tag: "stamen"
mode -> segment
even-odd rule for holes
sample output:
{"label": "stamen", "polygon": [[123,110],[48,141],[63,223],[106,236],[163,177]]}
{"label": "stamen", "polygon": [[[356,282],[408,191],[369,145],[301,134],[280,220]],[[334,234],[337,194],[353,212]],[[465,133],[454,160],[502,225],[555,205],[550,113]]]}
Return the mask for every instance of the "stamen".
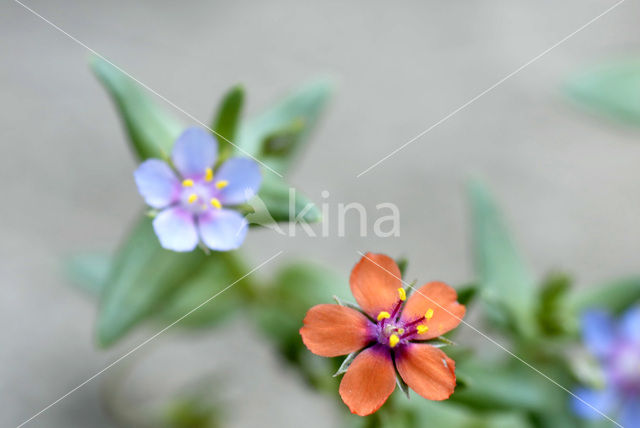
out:
{"label": "stamen", "polygon": [[429,308],[426,313],[425,316],[426,319],[429,320],[433,317],[434,313],[434,310],[431,308]]}
{"label": "stamen", "polygon": [[220,201],[216,198],[212,198],[210,202],[212,206],[213,206],[218,209],[221,209],[222,205]]}
{"label": "stamen", "polygon": [[398,288],[398,292],[399,298],[401,301],[405,301],[406,299],[406,291],[402,288]]}
{"label": "stamen", "polygon": [[194,181],[191,179],[185,179],[184,181],[183,179],[182,185],[185,187],[192,187],[194,185]]}
{"label": "stamen", "polygon": [[192,204],[192,203],[196,202],[198,198],[197,194],[193,193],[194,194],[189,195],[188,199],[188,203]]}
{"label": "stamen", "polygon": [[418,334],[426,334],[429,329],[429,327],[425,325],[419,325],[418,324],[417,329]]}
{"label": "stamen", "polygon": [[391,348],[393,348],[398,344],[400,340],[398,336],[399,335],[393,334],[389,337],[389,344]]}
{"label": "stamen", "polygon": [[213,180],[213,172],[211,168],[207,168],[205,174],[205,181],[209,182]]}
{"label": "stamen", "polygon": [[398,314],[403,302],[402,300],[399,300],[396,304],[391,314],[391,317],[395,319]]}
{"label": "stamen", "polygon": [[219,180],[221,181],[217,181],[215,185],[217,189],[222,189],[228,186],[229,182],[226,180]]}
{"label": "stamen", "polygon": [[377,318],[378,321],[382,321],[381,320],[390,318],[390,314],[389,313],[385,311],[381,311],[378,315]]}
{"label": "stamen", "polygon": [[398,330],[398,334],[403,335],[405,331],[405,329],[403,328],[399,328]]}

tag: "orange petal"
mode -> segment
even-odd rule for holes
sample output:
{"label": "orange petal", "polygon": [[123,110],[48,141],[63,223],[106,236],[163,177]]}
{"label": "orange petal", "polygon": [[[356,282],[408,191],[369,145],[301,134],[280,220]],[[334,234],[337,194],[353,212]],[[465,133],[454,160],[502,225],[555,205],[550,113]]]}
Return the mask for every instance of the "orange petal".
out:
{"label": "orange petal", "polygon": [[394,368],[390,353],[386,348],[380,345],[376,345],[363,351],[357,356],[349,367],[340,384],[339,392],[344,402],[354,414],[365,416],[375,412],[380,408],[395,389],[396,377]]}
{"label": "orange petal", "polygon": [[321,356],[330,357],[345,355],[363,348],[374,338],[374,326],[365,315],[352,308],[331,304],[322,304],[313,307],[308,311],[303,321],[304,325],[300,330],[303,342],[311,352]]}
{"label": "orange petal", "polygon": [[455,328],[461,321],[465,314],[466,310],[465,306],[457,302],[457,293],[453,288],[441,282],[432,282],[423,286],[412,294],[407,300],[402,312],[401,321],[409,322],[422,317],[429,311],[432,315],[431,319],[426,319],[420,324],[428,326],[427,332],[414,338],[418,340],[428,340],[439,336]]}
{"label": "orange petal", "polygon": [[351,272],[350,283],[352,293],[360,306],[365,312],[375,319],[381,311],[386,311],[391,312],[396,304],[399,300],[398,289],[402,287],[401,274],[399,269],[395,261],[386,255],[380,254],[367,253],[358,263]]}
{"label": "orange petal", "polygon": [[398,371],[405,383],[418,394],[427,399],[432,400],[442,400],[446,399],[453,393],[456,384],[455,371],[455,362],[439,349],[427,344],[421,344],[411,343],[398,350],[395,360]]}

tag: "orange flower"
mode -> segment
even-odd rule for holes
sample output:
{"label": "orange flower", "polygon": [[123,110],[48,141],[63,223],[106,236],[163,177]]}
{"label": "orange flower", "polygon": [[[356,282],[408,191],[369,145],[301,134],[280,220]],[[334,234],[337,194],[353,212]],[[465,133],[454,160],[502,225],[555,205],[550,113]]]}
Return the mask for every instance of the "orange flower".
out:
{"label": "orange flower", "polygon": [[406,292],[402,285],[400,270],[394,260],[386,255],[367,253],[353,269],[350,279],[350,288],[362,312],[350,307],[332,304],[323,304],[315,306],[308,311],[300,332],[304,343],[310,351],[320,356],[331,357],[350,354],[362,350],[353,360],[342,379],[339,390],[341,397],[352,413],[365,416],[377,411],[395,389],[397,373],[407,385],[422,397],[432,400],[445,400],[453,393],[456,383],[454,361],[438,348],[423,342],[437,337],[455,328],[460,322],[465,313],[465,306],[457,303],[457,294],[453,288],[441,282],[432,282],[423,286],[407,299]]}

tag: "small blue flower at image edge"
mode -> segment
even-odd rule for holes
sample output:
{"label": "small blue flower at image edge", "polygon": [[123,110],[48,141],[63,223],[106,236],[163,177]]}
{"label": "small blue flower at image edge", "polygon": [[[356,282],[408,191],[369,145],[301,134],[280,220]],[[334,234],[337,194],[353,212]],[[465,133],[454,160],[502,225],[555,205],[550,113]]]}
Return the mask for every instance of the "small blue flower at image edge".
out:
{"label": "small blue flower at image edge", "polygon": [[582,335],[585,346],[601,365],[605,380],[603,389],[581,388],[573,392],[581,399],[585,401],[588,405],[576,398],[572,398],[572,408],[577,415],[586,419],[595,419],[603,417],[590,406],[611,417],[624,428],[640,428],[640,305],[628,310],[619,320],[615,320],[610,314],[599,310],[590,310],[585,312],[582,317]]}
{"label": "small blue flower at image edge", "polygon": [[254,160],[242,157],[234,157],[224,161],[214,172],[214,168],[218,155],[218,143],[212,134],[200,128],[194,127],[185,130],[174,143],[171,155],[171,161],[176,170],[165,161],[158,159],[149,159],[140,164],[133,174],[140,194],[149,206],[159,211],[153,222],[153,228],[163,248],[179,252],[193,251],[200,241],[211,250],[226,251],[238,248],[244,241],[248,227],[248,221],[232,207],[246,202],[258,192],[262,179],[259,166]]}

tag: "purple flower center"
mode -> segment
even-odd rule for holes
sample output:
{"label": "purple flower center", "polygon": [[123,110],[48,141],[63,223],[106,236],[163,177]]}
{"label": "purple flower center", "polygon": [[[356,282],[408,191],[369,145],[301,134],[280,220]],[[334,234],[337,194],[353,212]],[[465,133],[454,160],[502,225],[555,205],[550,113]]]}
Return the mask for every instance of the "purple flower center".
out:
{"label": "purple flower center", "polygon": [[410,321],[404,320],[401,317],[403,304],[406,299],[406,293],[403,288],[398,289],[399,298],[391,313],[384,311],[380,312],[377,317],[376,330],[377,339],[379,343],[390,348],[394,348],[406,345],[411,340],[416,339],[419,335],[426,334],[429,328],[427,324],[429,320],[433,317],[434,312],[431,308],[422,316]]}
{"label": "purple flower center", "polygon": [[625,391],[640,393],[640,345],[633,343],[620,343],[610,358],[608,368],[611,374],[611,379]]}
{"label": "purple flower center", "polygon": [[201,214],[212,209],[222,209],[222,204],[220,201],[220,191],[229,184],[224,180],[214,182],[211,170],[208,168],[205,177],[199,178],[187,179],[183,180],[179,193],[178,202],[182,208],[196,215]]}

